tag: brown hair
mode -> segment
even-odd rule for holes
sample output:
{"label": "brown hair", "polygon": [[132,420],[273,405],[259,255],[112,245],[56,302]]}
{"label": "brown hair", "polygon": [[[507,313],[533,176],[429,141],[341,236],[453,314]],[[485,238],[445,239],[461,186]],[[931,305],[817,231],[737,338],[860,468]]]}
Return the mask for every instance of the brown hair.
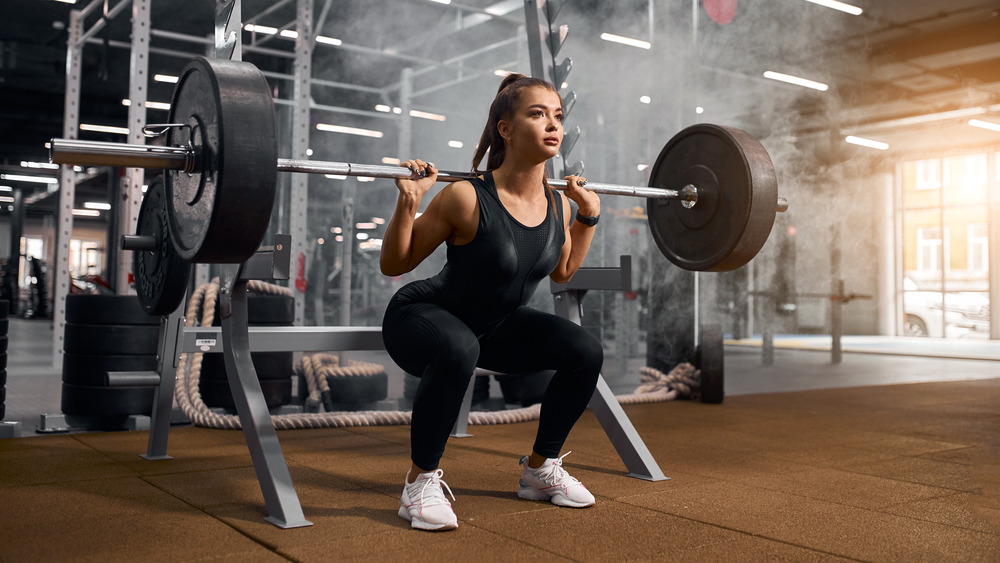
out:
{"label": "brown hair", "polygon": [[542,87],[559,94],[552,84],[542,79],[526,76],[522,74],[513,73],[506,76],[499,86],[497,94],[490,107],[488,119],[478,144],[472,160],[472,171],[476,174],[483,173],[478,168],[488,149],[489,155],[485,170],[489,171],[498,168],[503,162],[505,158],[505,150],[504,141],[498,130],[498,123],[502,120],[510,120],[519,101],[521,92],[524,88],[537,87]]}

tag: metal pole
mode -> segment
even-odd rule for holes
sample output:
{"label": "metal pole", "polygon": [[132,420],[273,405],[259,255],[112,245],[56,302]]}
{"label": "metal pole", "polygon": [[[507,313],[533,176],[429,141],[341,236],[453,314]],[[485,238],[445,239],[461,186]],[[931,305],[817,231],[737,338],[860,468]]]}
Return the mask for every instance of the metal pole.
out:
{"label": "metal pole", "polygon": [[[147,122],[145,103],[147,99],[151,9],[151,0],[133,0],[132,5],[132,46],[130,58],[130,77],[129,98],[131,102],[128,113],[129,142],[141,145],[145,140],[142,130]],[[120,189],[122,196],[118,202],[119,233],[134,233],[142,197],[142,187],[144,183],[144,168],[127,168]],[[118,253],[115,286],[117,294],[129,294],[128,276],[131,269],[132,257],[131,253]]]}
{"label": "metal pole", "polygon": [[[69,293],[70,280],[69,261],[69,253],[73,227],[73,219],[72,212],[75,194],[75,175],[72,165],[63,165],[60,170],[59,206],[57,211],[58,222],[54,263],[55,277],[53,281],[53,368],[61,368],[62,364],[66,306],[66,298]],[[79,39],[83,31],[83,16],[80,11],[74,10],[70,12],[68,30],[66,79],[64,109],[63,138],[76,139],[79,122],[82,46]]]}
{"label": "metal pole", "polygon": [[[298,0],[297,7],[298,34],[295,43],[295,70],[294,97],[295,103],[292,120],[292,158],[306,159],[310,141],[310,110],[312,49],[313,0]],[[292,178],[290,204],[290,228],[292,239],[292,263],[297,264],[301,258],[303,264],[308,248],[308,176],[296,173]],[[305,300],[304,289],[296,289],[292,291],[295,298],[295,326],[304,325]],[[296,287],[294,278],[300,275],[305,278],[307,274],[303,271],[291,276],[290,287]]]}
{"label": "metal pole", "polygon": [[842,357],[841,343],[843,302],[844,298],[844,283],[841,277],[841,234],[839,225],[835,224],[831,227],[831,263],[832,297],[830,302],[831,312],[831,363],[840,365]]}
{"label": "metal pole", "polygon": [[398,141],[397,158],[402,159],[409,159],[412,151],[412,125],[413,119],[409,114],[412,101],[413,71],[410,67],[402,68],[400,80],[400,92],[399,101],[401,112],[399,123],[399,134]]}
{"label": "metal pole", "polygon": [[998,193],[998,175],[997,164],[1000,153],[994,152],[988,158],[987,171],[988,201],[989,208],[988,223],[988,263],[989,277],[988,285],[990,309],[990,340],[1000,340],[1000,193]]}

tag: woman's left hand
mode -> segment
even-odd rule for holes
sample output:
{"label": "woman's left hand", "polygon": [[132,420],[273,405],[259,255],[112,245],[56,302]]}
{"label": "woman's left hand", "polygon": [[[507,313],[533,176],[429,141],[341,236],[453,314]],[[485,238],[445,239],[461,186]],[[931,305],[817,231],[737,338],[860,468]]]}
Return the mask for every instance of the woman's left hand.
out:
{"label": "woman's left hand", "polygon": [[584,188],[586,181],[585,177],[574,175],[569,175],[565,177],[567,184],[565,192],[568,198],[577,204],[580,214],[585,216],[592,217],[600,216],[600,200],[598,194]]}

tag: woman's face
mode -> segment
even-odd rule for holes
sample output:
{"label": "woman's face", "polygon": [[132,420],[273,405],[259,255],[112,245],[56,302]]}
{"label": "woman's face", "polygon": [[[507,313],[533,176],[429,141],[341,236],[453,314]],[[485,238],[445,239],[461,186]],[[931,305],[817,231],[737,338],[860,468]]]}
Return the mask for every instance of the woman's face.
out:
{"label": "woman's face", "polygon": [[564,133],[562,125],[563,111],[561,100],[557,93],[545,87],[529,87],[520,91],[520,100],[509,121],[503,119],[498,125],[499,131],[506,141],[507,151],[514,151],[531,159],[544,161],[557,155]]}

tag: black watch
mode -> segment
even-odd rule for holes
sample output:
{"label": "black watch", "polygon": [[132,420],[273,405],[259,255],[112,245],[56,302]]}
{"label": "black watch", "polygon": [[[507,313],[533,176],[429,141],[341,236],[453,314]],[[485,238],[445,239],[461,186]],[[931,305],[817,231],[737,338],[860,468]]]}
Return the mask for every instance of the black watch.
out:
{"label": "black watch", "polygon": [[578,211],[576,215],[575,220],[587,226],[592,227],[596,226],[599,221],[599,216],[592,217],[583,215]]}

